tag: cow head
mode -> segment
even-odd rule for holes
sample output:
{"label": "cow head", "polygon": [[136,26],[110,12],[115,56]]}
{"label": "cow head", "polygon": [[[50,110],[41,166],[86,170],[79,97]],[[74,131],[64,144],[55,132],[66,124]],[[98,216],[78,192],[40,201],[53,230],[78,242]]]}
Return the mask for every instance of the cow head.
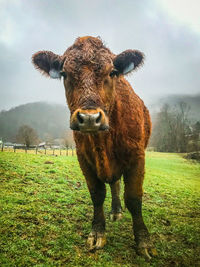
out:
{"label": "cow head", "polygon": [[109,116],[113,106],[116,94],[115,88],[117,80],[122,75],[126,75],[139,67],[143,62],[144,55],[140,51],[134,50],[127,50],[116,56],[109,49],[105,47],[100,39],[88,36],[86,37],[78,38],[72,46],[68,48],[62,56],[57,55],[49,51],[40,51],[34,54],[32,58],[33,64],[45,75],[55,79],[63,78],[68,105],[71,113],[70,125],[71,129],[83,132],[90,132],[103,131],[109,128]]}

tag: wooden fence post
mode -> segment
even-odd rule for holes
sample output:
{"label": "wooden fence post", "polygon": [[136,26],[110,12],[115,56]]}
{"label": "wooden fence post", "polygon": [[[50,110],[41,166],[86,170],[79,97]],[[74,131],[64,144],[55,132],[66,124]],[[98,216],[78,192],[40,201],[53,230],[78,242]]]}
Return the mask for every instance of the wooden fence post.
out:
{"label": "wooden fence post", "polygon": [[46,154],[46,146],[45,148],[45,156]]}
{"label": "wooden fence post", "polygon": [[1,150],[3,153],[4,146],[3,142],[2,145]]}
{"label": "wooden fence post", "polygon": [[55,149],[53,147],[53,154],[54,156],[54,151]]}
{"label": "wooden fence post", "polygon": [[62,155],[61,151],[61,147],[60,150],[60,155]]}
{"label": "wooden fence post", "polygon": [[27,153],[27,145],[25,148],[25,153]]}
{"label": "wooden fence post", "polygon": [[36,155],[38,151],[38,147],[36,145]]}

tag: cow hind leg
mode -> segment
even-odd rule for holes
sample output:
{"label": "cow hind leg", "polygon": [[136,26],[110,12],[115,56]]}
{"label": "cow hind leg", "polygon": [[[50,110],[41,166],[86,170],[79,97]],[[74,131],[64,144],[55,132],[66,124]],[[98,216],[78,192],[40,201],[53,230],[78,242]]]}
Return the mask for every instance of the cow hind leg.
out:
{"label": "cow hind leg", "polygon": [[124,173],[125,193],[124,195],[125,199],[125,204],[132,216],[133,222],[133,230],[135,238],[136,246],[136,252],[150,261],[151,257],[156,255],[156,251],[152,244],[150,240],[150,236],[147,228],[143,221],[142,212],[142,198],[143,190],[142,188],[144,176],[144,160],[145,159],[141,158],[129,169]]}
{"label": "cow hind leg", "polygon": [[119,180],[114,183],[110,184],[111,192],[112,196],[112,200],[110,216],[110,220],[112,221],[116,221],[121,219],[122,217],[122,208],[120,200],[120,180]]}
{"label": "cow hind leg", "polygon": [[94,179],[87,180],[87,182],[94,208],[94,215],[92,223],[92,230],[88,237],[87,244],[88,246],[90,251],[103,248],[106,243],[105,230],[105,220],[103,208],[104,198],[105,200],[106,191],[105,184],[96,178]]}

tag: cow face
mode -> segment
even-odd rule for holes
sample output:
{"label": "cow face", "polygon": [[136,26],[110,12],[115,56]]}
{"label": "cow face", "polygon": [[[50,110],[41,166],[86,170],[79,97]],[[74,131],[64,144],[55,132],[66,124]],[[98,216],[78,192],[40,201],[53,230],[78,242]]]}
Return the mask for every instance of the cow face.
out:
{"label": "cow face", "polygon": [[107,130],[109,127],[109,116],[113,107],[116,95],[115,87],[120,75],[125,75],[138,68],[143,63],[143,54],[136,50],[127,50],[116,56],[107,48],[103,44],[100,38],[88,37],[77,38],[76,43],[67,49],[63,56],[56,55],[49,51],[41,51],[33,55],[33,64],[44,74],[53,78],[63,78],[68,105],[71,112],[70,126],[72,130],[84,132],[94,132]]}

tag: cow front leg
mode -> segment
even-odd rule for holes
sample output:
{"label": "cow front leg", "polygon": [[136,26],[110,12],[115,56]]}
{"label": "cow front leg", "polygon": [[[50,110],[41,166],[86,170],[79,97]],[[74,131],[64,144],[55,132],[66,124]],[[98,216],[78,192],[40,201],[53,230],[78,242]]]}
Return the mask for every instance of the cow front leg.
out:
{"label": "cow front leg", "polygon": [[120,200],[120,180],[119,180],[114,183],[110,184],[111,192],[112,196],[112,200],[110,216],[110,220],[112,221],[116,221],[121,219],[122,217],[122,208]]}
{"label": "cow front leg", "polygon": [[87,243],[90,251],[103,248],[106,243],[105,230],[105,220],[103,208],[104,198],[105,200],[106,191],[105,184],[96,178],[94,179],[87,179],[87,183],[90,193],[93,204],[94,210],[94,214],[92,224],[92,230],[88,237]]}
{"label": "cow front leg", "polygon": [[132,166],[124,173],[125,192],[124,197],[125,195],[125,203],[132,216],[133,222],[133,230],[135,238],[137,252],[148,260],[150,260],[152,256],[156,255],[156,250],[154,249],[150,240],[150,236],[147,228],[143,220],[142,213],[142,202],[143,188],[142,190],[144,175],[144,160],[145,159],[141,158]]}

